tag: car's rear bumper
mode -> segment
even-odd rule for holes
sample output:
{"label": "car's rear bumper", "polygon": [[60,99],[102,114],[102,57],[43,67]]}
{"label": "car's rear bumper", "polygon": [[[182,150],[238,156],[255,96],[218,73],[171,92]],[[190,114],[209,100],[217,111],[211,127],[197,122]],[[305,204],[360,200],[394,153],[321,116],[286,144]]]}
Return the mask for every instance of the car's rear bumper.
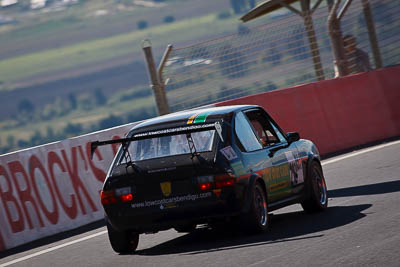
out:
{"label": "car's rear bumper", "polygon": [[165,203],[155,202],[150,201],[145,203],[143,208],[137,203],[132,203],[105,208],[106,214],[111,225],[120,231],[127,230],[133,230],[140,233],[147,232],[155,232],[169,229],[187,223],[205,223],[227,217],[239,215],[243,207],[243,198],[237,198],[237,195],[232,193],[224,197],[215,195],[213,192],[209,198],[199,199],[194,200]]}

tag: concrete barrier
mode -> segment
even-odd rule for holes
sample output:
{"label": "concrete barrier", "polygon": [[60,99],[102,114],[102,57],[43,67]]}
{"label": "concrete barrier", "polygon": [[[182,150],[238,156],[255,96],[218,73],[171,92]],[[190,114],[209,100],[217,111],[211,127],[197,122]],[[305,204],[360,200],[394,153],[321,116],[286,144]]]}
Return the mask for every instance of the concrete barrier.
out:
{"label": "concrete barrier", "polygon": [[320,150],[321,154],[331,153],[371,142],[400,135],[400,66],[364,73],[360,73],[355,75],[297,86],[222,102],[215,105],[256,104],[264,107],[285,131],[298,131],[302,137],[314,141]]}
{"label": "concrete barrier", "polygon": [[75,228],[102,219],[104,213],[100,202],[99,191],[105,178],[107,171],[119,146],[105,146],[98,148],[92,160],[90,156],[90,142],[94,140],[103,140],[122,137],[136,124],[134,123],[87,135],[0,156],[0,251],[4,250],[48,236]]}
{"label": "concrete barrier", "polygon": [[[100,202],[99,193],[107,171],[117,150],[117,146],[105,146],[98,149],[93,159],[90,158],[90,142],[94,140],[103,140],[124,136],[135,123],[91,134],[17,152],[0,156],[0,252],[25,243],[84,225],[102,218],[103,212]],[[377,140],[400,135],[400,67],[393,67],[376,71],[269,92],[218,103],[216,105],[255,104],[265,107],[285,131],[299,131],[302,137],[315,141],[322,154],[333,152]]]}

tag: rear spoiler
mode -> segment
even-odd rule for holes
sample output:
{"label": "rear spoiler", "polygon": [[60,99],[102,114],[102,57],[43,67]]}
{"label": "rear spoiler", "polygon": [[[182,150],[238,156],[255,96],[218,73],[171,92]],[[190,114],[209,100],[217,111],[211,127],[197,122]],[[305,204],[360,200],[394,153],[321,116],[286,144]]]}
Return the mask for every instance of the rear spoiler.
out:
{"label": "rear spoiler", "polygon": [[117,139],[102,141],[97,141],[91,142],[91,157],[93,160],[93,156],[97,148],[97,147],[107,145],[113,144],[124,143],[130,142],[134,140],[134,138],[120,138],[122,139]]}
{"label": "rear spoiler", "polygon": [[111,140],[101,141],[95,141],[91,143],[91,158],[93,158],[93,155],[98,147],[101,146],[113,144],[119,144],[117,143],[124,144],[133,141],[142,139],[158,137],[164,136],[168,136],[174,134],[183,134],[187,133],[196,132],[215,129],[217,132],[221,140],[224,141],[222,134],[222,129],[221,125],[222,121],[216,121],[215,123],[203,124],[198,124],[179,127],[174,128],[170,128],[153,131],[144,132],[135,134],[131,137],[124,138]]}

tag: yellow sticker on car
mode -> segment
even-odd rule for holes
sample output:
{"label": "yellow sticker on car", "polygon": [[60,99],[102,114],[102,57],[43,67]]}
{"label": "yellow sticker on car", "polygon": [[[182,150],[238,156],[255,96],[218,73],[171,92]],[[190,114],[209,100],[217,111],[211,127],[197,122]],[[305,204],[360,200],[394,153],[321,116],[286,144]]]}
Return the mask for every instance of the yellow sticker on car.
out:
{"label": "yellow sticker on car", "polygon": [[167,197],[171,195],[171,182],[162,182],[164,183],[160,183],[161,189],[162,192],[165,197]]}

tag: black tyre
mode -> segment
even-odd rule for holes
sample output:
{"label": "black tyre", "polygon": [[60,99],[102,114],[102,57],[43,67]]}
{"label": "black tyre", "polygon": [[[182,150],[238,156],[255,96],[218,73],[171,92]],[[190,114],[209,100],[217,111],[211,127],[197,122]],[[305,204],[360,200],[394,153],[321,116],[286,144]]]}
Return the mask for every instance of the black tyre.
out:
{"label": "black tyre", "polygon": [[309,213],[320,212],[326,210],[328,206],[328,192],[322,169],[319,163],[315,161],[313,161],[307,175],[306,188],[306,198],[301,204],[304,210]]}
{"label": "black tyre", "polygon": [[109,240],[112,247],[115,252],[120,253],[131,253],[135,251],[138,245],[139,241],[139,234],[135,232],[129,231],[118,231],[111,226],[109,222],[107,222],[107,227]]}
{"label": "black tyre", "polygon": [[266,194],[262,186],[259,182],[256,182],[253,187],[252,192],[252,197],[250,207],[250,209],[248,213],[242,215],[242,226],[244,231],[251,234],[259,233],[264,232],[268,229],[269,225],[269,217],[267,203],[267,199]]}

